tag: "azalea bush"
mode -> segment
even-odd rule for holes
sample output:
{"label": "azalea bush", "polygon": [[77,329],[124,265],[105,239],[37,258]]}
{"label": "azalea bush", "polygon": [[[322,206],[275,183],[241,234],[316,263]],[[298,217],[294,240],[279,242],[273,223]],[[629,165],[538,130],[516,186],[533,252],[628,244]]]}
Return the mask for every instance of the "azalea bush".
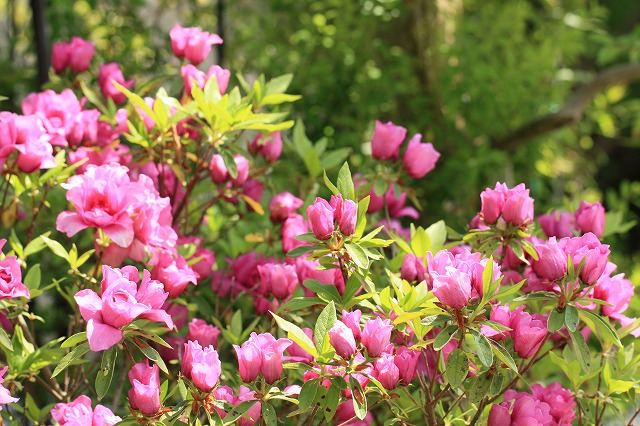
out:
{"label": "azalea bush", "polygon": [[634,344],[640,322],[627,312],[635,287],[610,260],[606,236],[614,232],[601,203],[583,203],[574,211],[536,212],[527,186],[498,183],[479,194],[481,209],[465,229],[452,229],[442,219],[425,228],[414,225],[426,200],[417,199],[415,188],[427,184],[441,157],[433,145],[393,123],[376,122],[367,161],[351,171],[345,149],[328,150],[326,140],[309,141],[302,122],[288,119],[288,105],[300,97],[286,92],[293,76],[247,78],[213,64],[206,72],[198,68],[221,38],[200,29],[176,26],[170,32],[173,78],[138,82],[116,63],[94,64],[95,46],[79,38],[53,46],[53,87],[23,99],[22,114],[0,112],[0,214],[2,235],[0,268],[2,376],[0,395],[3,419],[9,424],[111,425],[118,424],[429,424],[549,425],[631,423],[636,416],[639,357]]}

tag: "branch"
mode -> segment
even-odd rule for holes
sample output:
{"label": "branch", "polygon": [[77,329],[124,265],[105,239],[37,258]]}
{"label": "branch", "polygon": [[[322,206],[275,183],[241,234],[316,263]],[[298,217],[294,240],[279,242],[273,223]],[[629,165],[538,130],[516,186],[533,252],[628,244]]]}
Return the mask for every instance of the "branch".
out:
{"label": "branch", "polygon": [[640,79],[640,64],[627,64],[612,67],[599,74],[591,81],[577,88],[563,107],[557,112],[535,120],[517,129],[506,136],[494,141],[494,147],[505,150],[510,151],[531,140],[543,135],[579,122],[585,109],[597,94],[614,85],[626,84]]}

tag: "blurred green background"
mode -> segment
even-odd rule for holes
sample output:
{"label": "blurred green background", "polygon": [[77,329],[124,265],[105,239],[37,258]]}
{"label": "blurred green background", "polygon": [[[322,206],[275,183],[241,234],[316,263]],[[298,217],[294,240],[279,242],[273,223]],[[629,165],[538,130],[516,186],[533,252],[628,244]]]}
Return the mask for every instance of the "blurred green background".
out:
{"label": "blurred green background", "polygon": [[[263,73],[270,78],[287,72],[296,74],[289,92],[304,95],[295,105],[294,117],[304,119],[310,139],[328,138],[329,148],[352,147],[350,161],[356,170],[364,157],[362,148],[371,138],[374,120],[392,121],[424,136],[443,154],[435,171],[415,184],[423,205],[422,222],[429,224],[441,218],[461,230],[479,208],[479,192],[497,181],[526,182],[536,200],[537,214],[556,206],[574,210],[581,199],[603,201],[613,220],[624,224],[637,219],[640,213],[640,83],[640,39],[640,2],[636,0],[328,0],[126,0],[81,1],[0,0],[0,94],[10,97],[3,108],[18,110],[20,101],[28,92],[40,89],[33,8],[42,12],[46,50],[55,42],[75,35],[94,41],[101,57],[92,63],[118,61],[127,76],[148,77],[172,73],[178,63],[170,51],[168,32],[176,22],[184,26],[197,25],[226,39],[222,49],[211,55],[209,63],[220,62],[225,67],[249,76]],[[575,123],[537,137],[513,139],[514,132],[532,121],[561,110],[576,89],[589,83],[604,71],[630,65],[632,77],[593,93]],[[640,233],[637,226],[628,233],[609,236],[606,241],[616,246],[617,262],[640,283],[640,247]]]}

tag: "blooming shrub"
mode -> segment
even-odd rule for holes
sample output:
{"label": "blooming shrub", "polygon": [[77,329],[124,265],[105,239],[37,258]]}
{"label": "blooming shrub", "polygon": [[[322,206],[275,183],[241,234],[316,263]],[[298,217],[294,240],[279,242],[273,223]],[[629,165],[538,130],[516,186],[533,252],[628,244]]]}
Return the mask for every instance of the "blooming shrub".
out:
{"label": "blooming shrub", "polygon": [[[174,71],[172,87],[140,86],[113,63],[91,68],[95,48],[77,37],[54,48],[54,71],[80,73],[73,81],[57,80],[62,90],[28,95],[21,114],[0,113],[0,156],[3,178],[0,184],[2,230],[9,242],[0,261],[0,294],[3,318],[0,340],[7,376],[0,390],[6,420],[82,425],[145,424],[373,424],[447,424],[532,425],[605,424],[612,415],[625,419],[638,385],[633,336],[640,335],[639,322],[626,313],[635,288],[609,259],[611,247],[603,243],[605,216],[603,205],[582,203],[576,212],[535,216],[535,202],[525,185],[496,184],[479,195],[483,207],[463,234],[439,221],[426,228],[405,221],[420,218],[410,189],[436,167],[440,154],[418,134],[405,143],[407,130],[395,124],[377,122],[371,144],[372,158],[353,176],[343,150],[328,151],[325,143],[308,141],[301,122],[286,121],[286,104],[299,98],[285,93],[292,76],[249,82],[238,75],[239,88],[230,83],[230,72],[214,64],[206,74],[197,68],[220,38],[196,28],[175,27],[170,34],[174,56],[192,62]],[[277,165],[292,152],[306,168],[296,176],[281,176]],[[155,98],[138,96],[142,87]]]}

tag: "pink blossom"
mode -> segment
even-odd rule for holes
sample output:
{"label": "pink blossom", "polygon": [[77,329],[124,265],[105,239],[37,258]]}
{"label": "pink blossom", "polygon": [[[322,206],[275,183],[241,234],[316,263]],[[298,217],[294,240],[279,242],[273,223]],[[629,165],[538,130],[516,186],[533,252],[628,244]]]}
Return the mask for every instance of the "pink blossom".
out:
{"label": "pink blossom", "polygon": [[116,88],[113,83],[115,82],[123,86],[128,89],[134,84],[135,80],[125,80],[124,76],[117,63],[107,63],[101,65],[99,69],[98,82],[102,93],[105,98],[113,100],[115,104],[122,104],[127,100],[126,95]]}
{"label": "pink blossom", "polygon": [[249,145],[249,151],[253,154],[259,152],[266,161],[272,163],[276,161],[280,157],[283,148],[283,144],[280,131],[265,136],[258,134]]}
{"label": "pink blossom", "polygon": [[544,232],[548,238],[553,237],[561,238],[574,236],[574,231],[577,231],[575,221],[575,216],[568,212],[553,211],[548,214],[539,215],[538,220]]}
{"label": "pink blossom", "polygon": [[362,312],[358,308],[357,310],[350,312],[343,310],[342,313],[342,322],[351,330],[353,334],[355,339],[360,339],[361,335],[360,321]]}
{"label": "pink blossom", "polygon": [[204,347],[212,345],[216,350],[218,346],[218,338],[221,332],[217,327],[212,325],[201,319],[195,318],[189,323],[188,327],[187,340],[193,341],[198,343]]}
{"label": "pink blossom", "polygon": [[181,371],[184,376],[192,380],[196,387],[205,392],[211,391],[217,385],[221,372],[221,363],[219,359],[217,351],[210,345],[203,348],[198,342],[189,341],[184,345],[185,349]]}
{"label": "pink blossom", "polygon": [[80,147],[73,151],[69,151],[68,154],[69,164],[74,164],[82,160],[87,159],[87,161],[76,169],[78,174],[83,174],[86,170],[87,166],[91,164],[97,166],[114,163],[118,163],[122,165],[129,163],[132,159],[129,148],[128,146],[117,143],[103,147],[98,146],[90,147]]}
{"label": "pink blossom", "polygon": [[547,242],[539,243],[534,245],[540,259],[532,261],[532,269],[538,276],[552,282],[560,280],[567,275],[567,255],[556,241],[555,237],[551,237]]}
{"label": "pink blossom", "polygon": [[328,240],[331,236],[334,230],[334,213],[335,209],[329,205],[327,201],[321,198],[316,198],[315,202],[307,208],[307,218],[310,227],[317,239],[324,240]]}
{"label": "pink blossom", "polygon": [[56,166],[56,161],[52,154],[53,150],[50,141],[51,137],[46,132],[40,117],[32,115],[22,116],[7,112],[0,112],[0,166],[4,165],[9,155],[14,151],[18,151],[18,159],[17,163],[20,170],[26,173],[30,173],[39,169],[48,169]]}
{"label": "pink blossom", "polygon": [[128,397],[132,408],[137,410],[146,415],[151,415],[157,413],[161,407],[160,400],[160,390],[159,369],[157,365],[150,366],[147,358],[144,361],[136,364],[132,367],[128,374],[129,380],[132,386],[128,393]]}
{"label": "pink blossom", "polygon": [[308,244],[303,241],[297,240],[294,238],[309,231],[308,224],[300,214],[293,214],[284,221],[281,232],[283,253],[287,253],[297,247],[303,246]]}
{"label": "pink blossom", "polygon": [[362,343],[367,350],[369,356],[374,358],[380,356],[390,343],[390,339],[393,326],[388,319],[384,320],[378,317],[366,321],[360,337]]}
{"label": "pink blossom", "polygon": [[436,151],[432,144],[433,143],[421,143],[422,134],[416,134],[409,142],[403,158],[403,165],[409,176],[415,179],[421,178],[434,169],[436,163],[440,157],[440,153]]}
{"label": "pink blossom", "polygon": [[282,360],[284,350],[292,344],[291,340],[282,338],[276,340],[271,334],[267,333],[259,334],[251,333],[250,339],[241,346],[233,345],[238,357],[239,365],[239,370],[241,378],[244,382],[250,382],[256,379],[260,372],[267,383],[272,384],[280,378],[283,369]]}
{"label": "pink blossom", "polygon": [[399,155],[399,149],[407,134],[407,129],[403,127],[398,126],[391,122],[383,123],[376,120],[375,129],[371,143],[372,155],[374,159],[381,160],[386,160],[390,159],[397,160]]}
{"label": "pink blossom", "polygon": [[[312,355],[311,355],[303,349],[296,343],[292,341],[292,344],[285,350],[291,355],[287,358],[292,361],[297,362],[311,363],[314,359]],[[301,328],[305,334],[313,341],[313,330],[307,327]]]}
{"label": "pink blossom", "polygon": [[[634,294],[635,288],[630,280],[626,279],[624,274],[611,275],[616,268],[615,264],[609,262],[602,276],[600,277],[593,290],[593,298],[604,300],[612,306],[603,305],[601,308],[602,314],[620,322],[623,327],[635,321],[635,318],[630,318],[623,314],[627,309]],[[640,327],[630,333],[637,337],[640,337]]]}
{"label": "pink blossom", "polygon": [[570,391],[563,388],[557,381],[544,388],[541,384],[535,384],[531,386],[531,391],[533,398],[548,404],[550,408],[549,414],[554,418],[557,425],[563,425],[567,426],[571,425],[576,416],[575,409],[577,405],[574,397]]}
{"label": "pink blossom", "polygon": [[91,425],[112,426],[121,421],[120,417],[114,415],[112,411],[106,407],[98,404],[93,411],[91,399],[85,395],[81,395],[69,403],[57,403],[51,411],[51,415],[54,421],[60,426],[78,426]]}
{"label": "pink blossom", "polygon": [[[4,380],[4,376],[8,370],[8,366],[6,366],[0,370],[0,404],[3,405],[17,402],[20,399],[12,397],[8,389],[3,386]],[[1,411],[1,406],[0,409]]]}
{"label": "pink blossom", "polygon": [[564,238],[559,241],[559,245],[571,257],[576,270],[584,259],[584,264],[579,274],[581,280],[588,285],[594,284],[598,280],[605,270],[610,252],[608,245],[601,244],[598,238],[592,233],[588,233],[580,237],[568,238]]}
{"label": "pink blossom", "polygon": [[215,183],[220,184],[229,181],[236,187],[242,187],[245,182],[247,181],[249,173],[249,164],[247,159],[241,155],[238,154],[234,156],[234,160],[237,170],[237,176],[234,178],[231,177],[221,155],[217,154],[212,157],[210,162],[209,169],[212,179]]}
{"label": "pink blossom", "polygon": [[530,224],[533,220],[534,216],[534,200],[529,195],[529,189],[526,189],[524,184],[520,184],[508,191],[502,210],[502,216],[506,222],[521,226]]}
{"label": "pink blossom", "polygon": [[180,59],[185,58],[194,65],[200,64],[209,54],[213,44],[222,44],[223,40],[216,34],[211,34],[202,30],[198,27],[194,27],[184,28],[176,24],[170,31],[171,45],[172,50],[175,56]]}
{"label": "pink blossom", "polygon": [[425,280],[425,275],[426,269],[423,263],[422,259],[412,254],[406,254],[403,260],[400,273],[401,278],[410,282],[421,282]]}
{"label": "pink blossom", "polygon": [[605,209],[599,201],[592,204],[582,201],[579,207],[575,213],[575,222],[580,231],[584,234],[590,232],[594,234],[599,238],[603,236],[605,224]]}
{"label": "pink blossom", "polygon": [[[8,256],[1,260],[0,261],[0,300],[12,298],[24,297],[28,299],[30,298],[30,290],[22,283],[22,272],[16,256]],[[6,242],[6,239],[0,239],[0,251]]]}
{"label": "pink blossom", "polygon": [[416,350],[411,350],[404,346],[396,348],[396,353],[394,359],[394,364],[398,367],[400,383],[405,386],[407,386],[414,380],[417,375],[417,371],[420,352]]}
{"label": "pink blossom", "polygon": [[460,309],[468,304],[471,296],[471,280],[469,275],[451,267],[446,267],[444,274],[433,272],[431,274],[433,281],[433,293],[439,301],[445,305],[453,308]]}
{"label": "pink blossom", "polygon": [[185,290],[186,286],[190,283],[197,285],[198,276],[191,268],[184,257],[178,254],[174,255],[171,251],[165,250],[159,250],[155,260],[157,262],[152,269],[151,276],[155,279],[161,282],[171,298],[177,297]]}
{"label": "pink blossom", "polygon": [[[356,416],[354,405],[354,402],[351,400],[346,400],[338,405],[335,413],[335,417],[337,424],[347,426],[370,426],[374,421],[373,415],[369,412],[368,412],[363,420],[359,420]],[[350,421],[350,419],[354,419]]]}
{"label": "pink blossom", "polygon": [[87,70],[94,55],[96,50],[95,45],[92,43],[79,37],[72,37],[69,47],[70,54],[69,57],[69,65],[73,72],[80,73]]}
{"label": "pink blossom", "polygon": [[230,78],[230,71],[222,68],[220,66],[216,65],[211,66],[206,74],[190,64],[181,67],[181,74],[184,81],[185,93],[190,95],[194,82],[203,90],[208,80],[215,76],[220,94],[224,94],[227,88]]}
{"label": "pink blossom", "polygon": [[281,192],[274,196],[270,204],[270,219],[274,222],[283,222],[305,203],[300,199],[288,192]]}
{"label": "pink blossom", "polygon": [[69,61],[71,53],[70,44],[66,42],[55,42],[52,47],[52,52],[51,61],[52,67],[57,74],[60,74],[63,70],[69,66]]}
{"label": "pink blossom", "polygon": [[378,196],[372,188],[371,192],[368,194],[370,197],[370,203],[368,209],[368,213],[374,213],[381,210],[386,206],[387,209],[391,218],[409,217],[416,220],[420,218],[418,211],[414,208],[410,206],[405,206],[407,199],[407,194],[403,192],[400,192],[399,197],[396,197],[394,185],[392,184],[384,196]]}
{"label": "pink blossom", "polygon": [[398,366],[395,364],[393,355],[384,353],[375,361],[373,374],[376,379],[382,384],[385,389],[391,390],[396,388],[399,380],[400,374]]}
{"label": "pink blossom", "polygon": [[268,263],[257,267],[260,275],[261,283],[261,291],[264,296],[272,295],[280,300],[284,300],[292,295],[298,283],[298,278],[294,265]]}
{"label": "pink blossom", "polygon": [[533,317],[528,313],[524,311],[524,306],[519,306],[511,315],[510,327],[512,328],[512,337],[514,341],[514,348],[520,358],[532,358],[538,351],[548,333],[547,326],[540,320]]}
{"label": "pink blossom", "polygon": [[161,308],[167,296],[161,283],[150,279],[150,274],[145,269],[139,289],[137,284],[139,277],[137,269],[131,266],[120,269],[103,266],[103,278],[101,282],[101,296],[89,289],[79,291],[74,297],[79,307],[81,315],[87,323],[87,336],[91,351],[100,351],[110,348],[119,342],[123,338],[122,328],[131,323],[135,318],[141,318],[156,322],[163,322],[169,329],[173,328],[172,318]]}
{"label": "pink blossom", "polygon": [[336,320],[331,328],[328,332],[331,346],[333,347],[338,355],[345,359],[349,359],[354,356],[357,350],[355,339],[352,330],[341,321]]}

